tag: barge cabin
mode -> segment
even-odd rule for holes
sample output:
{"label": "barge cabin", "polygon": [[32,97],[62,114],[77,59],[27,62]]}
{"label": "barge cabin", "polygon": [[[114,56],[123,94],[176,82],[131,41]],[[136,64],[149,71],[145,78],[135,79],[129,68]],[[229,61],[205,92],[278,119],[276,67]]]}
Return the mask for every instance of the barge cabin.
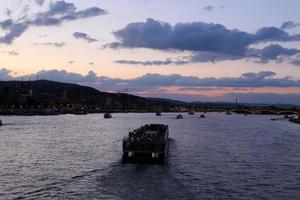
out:
{"label": "barge cabin", "polygon": [[168,154],[168,137],[169,133],[168,126],[163,124],[147,124],[137,129],[132,132],[129,132],[129,135],[123,139],[123,163],[145,163],[164,164],[166,163]]}

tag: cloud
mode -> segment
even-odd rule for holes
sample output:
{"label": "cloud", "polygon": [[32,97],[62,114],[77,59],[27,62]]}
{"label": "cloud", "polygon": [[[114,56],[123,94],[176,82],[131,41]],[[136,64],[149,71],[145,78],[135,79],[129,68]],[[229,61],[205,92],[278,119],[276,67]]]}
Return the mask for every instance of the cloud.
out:
{"label": "cloud", "polygon": [[[299,51],[295,49],[288,49],[274,44],[262,49],[254,49],[249,47],[252,45],[263,42],[277,42],[300,41],[300,35],[292,35],[276,27],[262,27],[255,33],[249,33],[235,29],[228,29],[224,26],[220,24],[206,23],[202,22],[186,23],[179,23],[173,26],[168,23],[149,18],[144,22],[131,23],[122,29],[113,32],[114,36],[117,38],[118,42],[113,42],[105,45],[105,47],[116,48],[147,48],[157,50],[166,50],[191,51],[192,55],[189,60],[183,60],[181,64],[200,62],[216,62],[224,60],[232,60],[243,59],[251,57],[259,58],[262,61],[266,62],[270,60],[273,60],[280,55],[292,56],[298,53]],[[131,64],[151,65],[152,61],[126,61],[122,60],[118,63]],[[165,61],[159,61],[158,64],[159,64]],[[168,62],[168,64],[173,64],[172,62]]]}
{"label": "cloud", "polygon": [[[214,63],[227,60],[235,60],[253,58],[259,60],[256,62],[265,63],[272,61],[282,62],[282,57],[289,57],[300,54],[300,50],[291,48],[284,48],[279,45],[272,44],[260,49],[248,48],[244,56],[234,55],[230,55],[212,52],[206,51],[195,52],[190,56],[183,57],[173,61],[169,59],[163,60],[145,61],[123,60],[118,60],[114,62],[121,64],[140,65],[148,66],[157,65],[181,65],[193,63],[204,63],[209,62]],[[297,62],[289,62],[292,64],[297,64]]]}
{"label": "cloud", "polygon": [[0,22],[0,28],[4,30],[8,29],[8,28],[12,27],[13,23],[14,24],[13,20],[9,19],[5,20]]}
{"label": "cloud", "polygon": [[189,23],[182,23],[176,24],[173,28],[170,24],[152,19],[147,19],[146,22],[133,23],[129,24],[123,29],[114,32],[114,36],[121,42],[117,43],[113,43],[111,47],[144,48],[148,48],[162,50],[168,50],[173,49],[178,50],[201,51],[211,51],[219,53],[235,55],[239,55],[246,51],[246,47],[253,42],[253,37],[252,35],[242,31],[226,29],[223,25],[217,24],[210,24],[201,22]]}
{"label": "cloud", "polygon": [[125,60],[118,60],[114,62],[117,63],[122,64],[137,65],[150,66],[157,65],[155,66],[160,65],[168,65],[174,63],[174,62],[168,59],[164,61],[157,60],[151,61],[141,61]]}
{"label": "cloud", "polygon": [[11,44],[15,39],[15,38],[19,37],[28,29],[28,25],[23,23],[14,23],[16,24],[12,24],[9,28],[9,32],[5,35],[6,36],[0,37],[0,43],[9,44]]}
{"label": "cloud", "polygon": [[59,25],[63,23],[65,21],[72,21],[76,20],[81,19],[107,14],[108,13],[104,10],[100,8],[96,7],[91,7],[84,10],[79,10],[78,12],[76,6],[72,3],[68,3],[64,1],[57,1],[55,2],[50,4],[48,11],[38,13],[36,17],[28,22],[29,24],[37,26],[48,26]]}
{"label": "cloud", "polygon": [[206,23],[202,22],[186,23],[179,23],[172,27],[169,23],[159,21],[149,18],[144,22],[140,22],[128,24],[125,28],[118,30],[113,33],[119,41],[107,45],[112,48],[120,47],[133,48],[146,48],[162,50],[168,50],[172,49],[177,50],[202,51],[208,51],[231,55],[242,55],[246,52],[249,45],[265,41],[287,41],[300,40],[299,35],[290,35],[281,29],[274,27],[264,27],[260,29],[254,34],[241,31],[234,29],[228,29],[224,26],[220,24]]}
{"label": "cloud", "polygon": [[276,27],[263,27],[258,30],[254,36],[254,42],[267,41],[287,41],[294,40],[294,37],[289,35],[288,33]]}
{"label": "cloud", "polygon": [[267,62],[270,60],[276,60],[280,57],[278,56],[291,56],[296,55],[300,53],[300,50],[291,48],[293,49],[284,48],[279,45],[275,45],[273,44],[268,46],[267,46],[262,49],[250,49],[247,54],[248,57],[255,57],[259,58],[261,62]]}
{"label": "cloud", "polygon": [[36,13],[33,17],[29,18],[27,13],[29,9],[27,6],[23,10],[24,13],[22,17],[16,20],[10,18],[4,21],[0,21],[0,28],[6,32],[4,36],[0,37],[0,43],[8,44],[8,45],[12,43],[15,39],[21,36],[29,27],[34,26],[55,26],[60,25],[64,22],[71,21],[108,14],[105,10],[97,7],[92,7],[82,10],[77,10],[76,6],[72,3],[68,3],[64,1],[56,1],[49,4],[48,11]]}
{"label": "cloud", "polygon": [[289,29],[295,28],[299,26],[300,26],[300,23],[296,23],[292,21],[287,21],[283,23],[280,28],[284,30]]}
{"label": "cloud", "polygon": [[35,0],[36,3],[40,6],[42,6],[44,4],[45,0]]}
{"label": "cloud", "polygon": [[[68,72],[64,70],[45,70],[37,72],[40,78],[58,81],[76,83],[81,84],[85,83],[92,84],[100,83],[107,88],[111,87],[113,88],[122,86],[145,89],[173,86],[189,87],[193,86],[198,87],[234,87],[238,88],[259,87],[300,87],[300,80],[295,80],[290,77],[274,78],[276,75],[276,73],[271,71],[251,72],[242,74],[240,77],[223,77],[217,78],[211,77],[205,78],[201,78],[194,76],[185,76],[177,74],[164,75],[158,74],[153,74],[149,73],[142,76],[130,79],[123,79],[106,77],[102,76],[98,76],[94,71],[90,71],[88,75],[83,75],[76,73]],[[10,73],[10,71],[2,68],[2,74],[5,72]]]}
{"label": "cloud", "polygon": [[12,56],[16,56],[20,54],[19,53],[15,51],[11,50],[12,51],[1,51],[2,53],[6,53]]}
{"label": "cloud", "polygon": [[59,48],[63,47],[67,44],[64,42],[46,42],[44,43],[34,43],[35,45],[46,46],[53,46]]}
{"label": "cloud", "polygon": [[[211,77],[205,78],[201,78],[194,76],[185,76],[177,74],[164,75],[158,74],[146,74],[142,76],[130,79],[113,78],[104,76],[98,76],[95,72],[91,71],[84,75],[78,73],[68,72],[64,70],[43,70],[33,74],[24,76],[14,77],[10,75],[12,72],[6,69],[0,69],[0,79],[3,80],[27,80],[38,75],[42,79],[52,80],[62,82],[75,83],[83,85],[91,86],[103,91],[122,91],[127,87],[131,93],[145,96],[173,98],[182,100],[223,101],[235,100],[237,96],[240,102],[274,103],[296,103],[300,104],[300,94],[290,94],[284,95],[269,93],[244,93],[232,93],[231,91],[255,90],[253,88],[260,88],[269,87],[282,88],[295,87],[300,88],[300,80],[295,80],[290,77],[276,78],[275,79],[276,73],[271,71],[251,72],[242,74],[240,77],[227,77],[215,78]],[[217,97],[210,97],[203,95],[196,95],[197,93],[212,90],[217,90],[219,89],[225,91],[224,95],[221,95]],[[191,95],[183,93],[186,90],[194,90],[195,94]],[[180,88],[176,91],[170,90],[169,87],[175,87],[173,86]],[[284,99],[284,97],[289,98],[291,99]],[[198,89],[202,87],[206,89]]]}
{"label": "cloud", "polygon": [[208,11],[210,11],[214,9],[215,7],[211,5],[210,5],[203,7],[203,10]]}
{"label": "cloud", "polygon": [[3,68],[1,69],[0,70],[0,80],[11,80],[12,78],[10,74],[12,72],[10,70]]}
{"label": "cloud", "polygon": [[73,35],[74,38],[78,39],[82,39],[88,42],[89,43],[95,42],[98,41],[98,40],[91,37],[87,34],[86,33],[78,32],[74,32]]}

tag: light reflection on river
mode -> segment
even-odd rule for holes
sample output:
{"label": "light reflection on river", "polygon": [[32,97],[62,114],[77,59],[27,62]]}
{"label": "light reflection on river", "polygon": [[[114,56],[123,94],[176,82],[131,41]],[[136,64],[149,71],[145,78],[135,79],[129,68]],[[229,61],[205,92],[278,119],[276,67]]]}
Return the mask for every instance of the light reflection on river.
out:
{"label": "light reflection on river", "polygon": [[[271,116],[249,115],[226,115],[222,113],[207,113],[205,119],[199,119],[199,113],[192,116],[184,115],[184,119],[175,119],[176,113],[163,113],[162,117],[157,117],[154,113],[140,114],[127,113],[129,114],[113,114],[113,119],[103,119],[103,115],[97,114],[78,116],[74,115],[21,117],[13,116],[2,117],[4,126],[0,128],[0,199],[125,199],[135,200],[142,199],[181,199],[296,199],[300,197],[300,125],[283,120],[275,121],[270,121]],[[170,151],[169,164],[165,166],[155,165],[137,165],[121,163],[121,153],[122,138],[130,131],[146,123],[164,123],[169,125],[170,133]]]}

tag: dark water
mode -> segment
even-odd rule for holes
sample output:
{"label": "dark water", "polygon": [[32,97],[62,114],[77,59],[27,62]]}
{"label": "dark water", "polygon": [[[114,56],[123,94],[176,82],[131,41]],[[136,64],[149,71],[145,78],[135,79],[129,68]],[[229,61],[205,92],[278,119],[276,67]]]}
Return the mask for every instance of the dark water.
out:
{"label": "dark water", "polygon": [[[175,120],[175,114],[164,114],[160,118],[152,114],[114,114],[112,119],[103,119],[103,115],[93,115],[81,116],[69,115],[42,117],[2,117],[4,125],[0,130],[0,199],[110,199],[114,200],[167,199],[175,200],[210,199],[300,199],[300,125],[294,124],[287,121],[270,121],[271,116],[250,116],[237,115],[227,116],[223,113],[208,113],[206,119],[199,119],[199,114],[192,116],[185,115],[183,120]],[[121,140],[128,132],[146,123],[164,123],[169,124],[171,138],[169,164],[165,166],[121,164]]]}

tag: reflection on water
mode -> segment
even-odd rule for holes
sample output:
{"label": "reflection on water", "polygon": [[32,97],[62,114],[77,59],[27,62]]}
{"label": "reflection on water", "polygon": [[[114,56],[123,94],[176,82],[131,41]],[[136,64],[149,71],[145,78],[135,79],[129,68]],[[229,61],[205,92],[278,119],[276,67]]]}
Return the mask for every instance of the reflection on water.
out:
{"label": "reflection on water", "polygon": [[[191,116],[185,115],[183,120],[175,120],[176,114],[163,114],[160,118],[152,114],[114,114],[112,119],[103,119],[103,116],[98,114],[82,116],[69,115],[36,117],[1,117],[4,124],[0,129],[0,199],[134,199],[262,199],[297,199],[300,195],[300,126],[283,120],[277,121],[269,121],[272,116],[238,115],[226,115],[222,113],[207,113],[205,119],[200,119],[198,114]],[[169,125],[170,133],[170,151],[169,162],[167,166],[153,165],[121,164],[121,153],[122,138],[130,131],[146,123],[164,123]]]}

